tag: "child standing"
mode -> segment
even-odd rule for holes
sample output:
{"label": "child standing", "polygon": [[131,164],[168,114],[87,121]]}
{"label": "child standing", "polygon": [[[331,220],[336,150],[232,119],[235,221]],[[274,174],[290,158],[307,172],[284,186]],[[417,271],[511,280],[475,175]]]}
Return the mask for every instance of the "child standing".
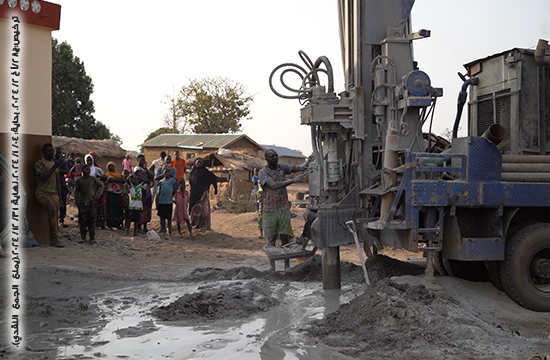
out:
{"label": "child standing", "polygon": [[132,221],[134,224],[134,231],[133,236],[137,236],[138,232],[139,222],[142,209],[143,211],[142,192],[142,184],[139,179],[134,173],[128,177],[130,183],[129,186],[129,193],[130,197],[128,217],[126,223],[126,230],[125,235],[129,235],[129,229]]}
{"label": "child standing", "polygon": [[174,197],[175,209],[174,220],[177,225],[178,232],[181,236],[181,226],[185,221],[186,223],[191,237],[192,235],[192,227],[190,222],[188,213],[189,201],[189,193],[186,188],[186,184],[184,179],[181,179],[178,183],[178,189]]}
{"label": "child standing", "polygon": [[75,160],[74,164],[69,171],[69,176],[76,181],[77,180],[82,176],[82,169],[83,165],[82,160],[79,156]]}
{"label": "child standing", "polygon": [[79,211],[79,222],[81,237],[80,243],[84,243],[86,238],[86,233],[89,229],[90,239],[90,243],[95,243],[95,219],[97,211],[96,203],[104,188],[104,183],[97,178],[89,175],[91,170],[89,165],[85,164],[82,167],[82,177],[76,180],[75,189],[74,191],[75,201]]}
{"label": "child standing", "polygon": [[129,221],[129,191],[128,178],[130,174],[127,170],[123,170],[123,174],[125,179],[126,179],[126,182],[121,185],[122,204],[123,206],[124,218],[125,224],[124,222],[124,227],[125,229]]}
{"label": "child standing", "polygon": [[158,205],[157,203],[158,214],[161,224],[160,233],[164,233],[167,225],[168,231],[168,236],[171,236],[171,231],[172,229],[171,224],[172,220],[173,200],[174,193],[176,192],[176,179],[172,178],[171,173],[171,169],[167,166],[164,170],[164,178],[158,182]]}

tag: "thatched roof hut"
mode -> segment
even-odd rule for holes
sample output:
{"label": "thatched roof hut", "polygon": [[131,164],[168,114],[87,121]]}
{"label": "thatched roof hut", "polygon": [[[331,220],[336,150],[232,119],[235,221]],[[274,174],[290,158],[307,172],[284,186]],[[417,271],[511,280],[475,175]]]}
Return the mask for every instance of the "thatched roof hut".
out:
{"label": "thatched roof hut", "polygon": [[[236,154],[226,149],[222,149],[216,153],[212,153],[204,156],[202,156],[205,166],[216,175],[220,184],[220,188],[224,188],[224,194],[220,195],[233,198],[237,198],[242,195],[247,196],[251,194],[253,187],[251,180],[253,175],[254,167],[259,169],[265,165],[265,160],[259,158],[254,156]],[[197,157],[188,160],[188,168],[191,168]]]}
{"label": "thatched roof hut", "polygon": [[108,162],[112,161],[116,164],[119,171],[121,171],[122,161],[127,153],[125,150],[120,147],[117,143],[112,140],[92,140],[60,136],[52,136],[52,143],[54,147],[61,147],[66,154],[74,153],[75,157],[79,157],[83,160],[85,155],[92,151],[96,152],[99,157],[99,164],[105,169]]}

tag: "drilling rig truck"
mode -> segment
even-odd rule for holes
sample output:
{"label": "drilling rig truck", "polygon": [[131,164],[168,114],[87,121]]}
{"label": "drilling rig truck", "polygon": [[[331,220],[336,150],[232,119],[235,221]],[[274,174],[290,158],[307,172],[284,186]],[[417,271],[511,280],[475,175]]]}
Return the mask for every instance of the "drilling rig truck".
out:
{"label": "drilling rig truck", "polygon": [[[298,53],[304,65],[285,63],[275,68],[270,77],[270,88],[280,97],[301,101],[301,124],[310,126],[314,161],[310,164],[308,220],[304,231],[322,252],[324,289],[340,288],[339,246],[351,244],[358,238],[368,256],[385,246],[426,253],[426,276],[430,278],[434,272],[474,280],[489,280],[520,305],[536,311],[550,311],[550,52],[547,41],[540,39],[535,50],[516,48],[466,63],[457,105],[452,141],[446,150],[436,145],[438,139],[431,134],[423,134],[423,125],[433,122],[436,100],[444,94],[441,88],[433,87],[427,73],[419,69],[413,58],[412,42],[430,36],[430,30],[411,31],[410,15],[414,0],[339,0],[339,20],[345,89],[337,94],[334,89],[332,65],[324,55],[313,61],[303,51]],[[468,136],[459,138],[457,134],[463,108],[466,104]],[[300,76],[301,87],[293,87],[285,83],[285,75]],[[275,90],[274,79],[281,81],[286,93]]]}

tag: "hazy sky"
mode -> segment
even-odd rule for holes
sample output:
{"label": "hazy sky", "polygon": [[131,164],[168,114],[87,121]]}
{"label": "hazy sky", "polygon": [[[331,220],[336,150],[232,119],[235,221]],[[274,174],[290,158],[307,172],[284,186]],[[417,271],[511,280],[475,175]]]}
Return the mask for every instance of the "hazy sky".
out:
{"label": "hazy sky", "polygon": [[[256,97],[251,109],[252,120],[243,121],[243,132],[260,144],[274,144],[302,150],[307,156],[311,151],[309,127],[300,125],[298,100],[283,100],[272,93],[268,85],[269,74],[277,65],[287,62],[300,63],[297,50],[303,50],[314,60],[323,54],[329,58],[335,70],[335,92],[344,91],[337,18],[337,0],[282,0],[271,2],[256,0],[221,0],[105,1],[50,0],[61,5],[61,29],[51,34],[62,42],[66,40],[84,63],[87,73],[94,82],[95,117],[122,138],[124,149],[136,150],[149,133],[163,126],[163,116],[169,108],[164,95],[173,96],[190,79],[221,76],[241,82]],[[433,129],[437,134],[452,126],[461,82],[456,73],[465,71],[462,64],[516,47],[534,48],[539,38],[550,39],[550,10],[546,0],[461,0],[417,0],[413,8],[413,30],[430,29],[433,37],[415,42],[415,56],[420,66],[431,78],[433,87],[444,87],[444,97],[438,100]],[[465,113],[463,119],[463,134],[466,129]]]}

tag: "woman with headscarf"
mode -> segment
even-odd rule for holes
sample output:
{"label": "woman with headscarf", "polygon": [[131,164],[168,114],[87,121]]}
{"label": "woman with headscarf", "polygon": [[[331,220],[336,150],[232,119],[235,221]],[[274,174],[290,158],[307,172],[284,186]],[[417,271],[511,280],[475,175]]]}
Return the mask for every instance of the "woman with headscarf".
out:
{"label": "woman with headscarf", "polygon": [[106,198],[107,216],[107,227],[112,228],[122,228],[124,217],[124,208],[122,194],[122,186],[126,181],[123,174],[117,171],[117,168],[114,162],[109,162],[107,165],[107,172],[106,174],[107,178],[106,182],[107,192]]}
{"label": "woman with headscarf", "polygon": [[104,173],[101,167],[97,166],[94,158],[91,154],[87,154],[84,158],[84,162],[90,166],[90,176],[98,177],[98,178],[102,176]]}
{"label": "woman with headscarf", "polygon": [[94,161],[94,165],[97,167],[98,167],[103,170],[103,169],[99,163],[98,162],[99,156],[95,151],[91,151],[87,154],[91,155]]}
{"label": "woman with headscarf", "polygon": [[209,196],[209,189],[211,185],[214,187],[214,194],[217,195],[217,181],[216,176],[205,167],[203,159],[199,157],[195,161],[189,178],[190,190],[190,211],[191,223],[194,228],[211,229],[211,220]]}

